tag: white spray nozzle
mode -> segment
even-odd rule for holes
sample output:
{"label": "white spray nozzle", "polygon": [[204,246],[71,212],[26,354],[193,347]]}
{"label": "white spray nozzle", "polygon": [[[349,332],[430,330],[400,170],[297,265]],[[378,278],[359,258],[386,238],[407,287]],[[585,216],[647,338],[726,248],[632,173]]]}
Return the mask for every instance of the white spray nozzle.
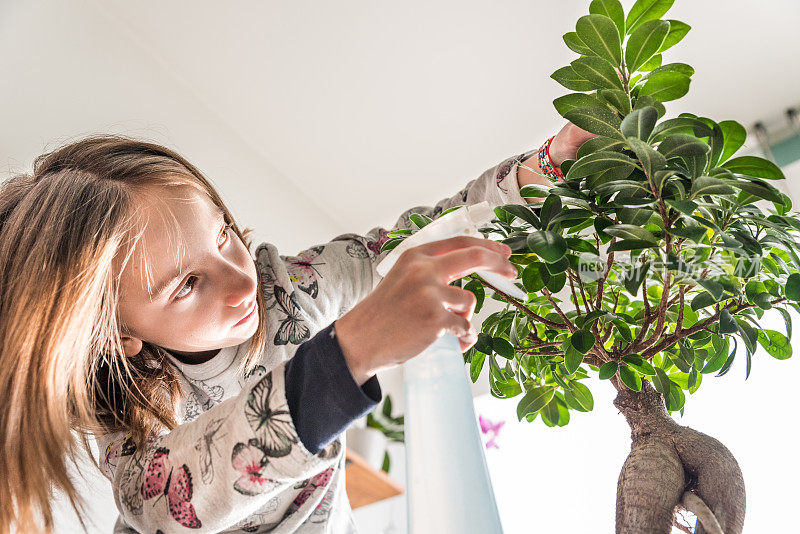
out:
{"label": "white spray nozzle", "polygon": [[[496,216],[487,201],[476,204],[462,207],[439,217],[428,224],[419,231],[405,239],[394,249],[390,252],[376,268],[377,272],[384,278],[404,250],[427,243],[461,235],[483,238],[484,237],[478,230],[479,225],[487,224]],[[493,272],[474,271],[480,276],[495,287],[507,294],[523,301],[527,300],[527,294],[514,285],[511,280]]]}

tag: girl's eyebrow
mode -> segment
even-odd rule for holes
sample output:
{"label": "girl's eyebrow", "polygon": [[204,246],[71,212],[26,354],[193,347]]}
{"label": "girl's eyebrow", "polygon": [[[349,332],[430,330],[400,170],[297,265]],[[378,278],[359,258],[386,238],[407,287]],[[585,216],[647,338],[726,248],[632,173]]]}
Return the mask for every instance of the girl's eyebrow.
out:
{"label": "girl's eyebrow", "polygon": [[[174,272],[165,280],[156,286],[152,291],[148,291],[149,296],[151,301],[160,297],[177,281],[183,278],[185,274],[195,269],[197,265],[191,265],[191,266]],[[214,220],[214,226],[217,226],[224,221],[225,215],[223,211],[217,207],[217,215]]]}

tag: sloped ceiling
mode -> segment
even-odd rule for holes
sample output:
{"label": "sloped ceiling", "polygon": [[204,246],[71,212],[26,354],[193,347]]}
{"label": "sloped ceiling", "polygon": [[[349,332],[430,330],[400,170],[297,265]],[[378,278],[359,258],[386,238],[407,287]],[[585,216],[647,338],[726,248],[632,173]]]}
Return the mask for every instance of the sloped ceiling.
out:
{"label": "sloped ceiling", "polygon": [[[563,124],[550,103],[566,91],[548,77],[576,56],[561,42],[561,34],[573,30],[576,19],[587,12],[588,1],[479,1],[393,2],[343,0],[338,2],[218,1],[97,1],[97,6],[146,51],[165,66],[255,150],[310,197],[313,208],[324,211],[345,230],[363,232],[377,225],[391,225],[402,210],[453,195],[465,184],[501,159],[537,146]],[[687,22],[693,28],[683,42],[665,54],[665,61],[684,61],[697,69],[689,96],[667,107],[670,114],[689,111],[721,120],[734,118],[749,127],[755,120],[777,120],[788,106],[800,103],[800,73],[796,67],[800,40],[800,2],[785,0],[679,0],[667,16]],[[627,10],[633,1],[622,1]]]}

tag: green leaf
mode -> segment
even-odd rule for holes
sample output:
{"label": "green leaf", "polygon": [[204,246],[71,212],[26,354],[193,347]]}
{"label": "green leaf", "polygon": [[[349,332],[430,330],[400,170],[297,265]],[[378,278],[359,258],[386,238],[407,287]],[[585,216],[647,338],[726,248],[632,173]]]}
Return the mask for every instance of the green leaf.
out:
{"label": "green leaf", "polygon": [[719,332],[722,334],[728,334],[735,333],[739,330],[736,322],[733,317],[727,309],[723,309],[720,313],[720,323]]}
{"label": "green leaf", "polygon": [[514,348],[512,344],[507,340],[503,338],[499,337],[493,337],[491,341],[493,351],[502,357],[509,359],[514,359]]}
{"label": "green leaf", "polygon": [[729,357],[728,352],[728,343],[726,339],[724,342],[720,343],[714,355],[705,363],[700,372],[706,374],[715,372],[721,369]]}
{"label": "green leaf", "polygon": [[598,14],[591,14],[579,18],[576,24],[576,32],[585,45],[601,58],[608,60],[613,66],[620,66],[622,58],[621,37],[618,29],[613,20],[606,16]]}
{"label": "green leaf", "polygon": [[562,36],[563,40],[568,47],[579,54],[584,55],[589,55],[593,54],[593,53],[578,36],[576,32],[568,32]]}
{"label": "green leaf", "polygon": [[665,200],[668,205],[681,213],[688,215],[692,215],[696,211],[698,207],[697,203],[691,201]]}
{"label": "green leaf", "polygon": [[742,156],[726,161],[723,167],[734,173],[772,180],[785,179],[785,176],[778,166],[766,159],[754,156]]}
{"label": "green leaf", "polygon": [[567,174],[567,179],[580,178],[612,169],[624,168],[628,168],[632,169],[636,167],[636,161],[622,153],[604,150],[601,150],[587,155],[576,161],[570,168]]}
{"label": "green leaf", "polygon": [[555,99],[553,104],[559,114],[563,116],[564,114],[573,109],[583,107],[602,107],[604,104],[593,95],[582,93],[571,93]]}
{"label": "green leaf", "polygon": [[387,450],[386,452],[385,450],[384,458],[382,463],[381,470],[388,474],[390,467],[390,458]]}
{"label": "green leaf", "polygon": [[548,426],[552,427],[557,426],[561,426],[561,412],[559,408],[558,398],[554,397],[551,401],[542,408],[541,412],[543,421]]}
{"label": "green leaf", "polygon": [[571,62],[571,66],[576,73],[594,84],[599,88],[607,88],[614,89],[623,87],[622,82],[619,76],[612,65],[607,60],[594,56],[585,56],[577,59]]}
{"label": "green leaf", "polygon": [[655,371],[655,375],[653,380],[653,384],[658,392],[666,397],[669,393],[671,382],[664,371],[656,366]]}
{"label": "green leaf", "polygon": [[642,387],[641,377],[639,376],[632,370],[627,366],[620,366],[618,371],[620,379],[625,386],[634,391],[640,391]]}
{"label": "green leaf", "polygon": [[485,361],[486,356],[483,352],[476,351],[473,355],[472,361],[470,363],[470,377],[472,382],[475,383],[479,377]]}
{"label": "green leaf", "polygon": [[566,273],[558,273],[560,274],[553,275],[545,282],[548,289],[551,293],[555,293],[559,292],[563,288],[566,283]]}
{"label": "green leaf", "polygon": [[622,358],[622,361],[628,364],[628,366],[632,368],[640,373],[644,375],[651,376],[655,375],[656,373],[652,365],[641,357],[633,355],[627,355]]}
{"label": "green leaf", "polygon": [[649,231],[642,227],[629,224],[619,224],[610,226],[604,229],[604,232],[610,235],[620,238],[620,239],[645,241],[653,244],[657,243],[656,237]]}
{"label": "green leaf", "polygon": [[618,89],[602,89],[598,92],[600,97],[618,111],[622,115],[624,116],[630,113],[631,109],[631,103],[630,98],[625,91]]}
{"label": "green leaf", "polygon": [[699,139],[691,135],[681,134],[674,134],[664,139],[658,146],[658,151],[664,155],[668,159],[675,157],[705,155],[710,151],[710,147],[705,143]]}
{"label": "green leaf", "polygon": [[550,194],[546,199],[542,205],[539,212],[539,217],[542,225],[546,230],[551,221],[556,215],[562,211],[562,203],[560,197],[554,194]]}
{"label": "green leaf", "polygon": [[541,226],[541,222],[532,210],[526,206],[515,204],[507,204],[502,206],[502,209],[516,217],[532,225],[533,227],[538,228]]}
{"label": "green leaf", "polygon": [[430,218],[422,214],[412,213],[409,218],[417,227],[421,229],[432,221]]}
{"label": "green leaf", "polygon": [[587,412],[592,410],[594,404],[593,397],[588,387],[581,383],[576,381],[571,382],[572,390],[565,392],[565,398],[568,393],[572,395],[574,399],[582,409],[581,411]]}
{"label": "green leaf", "polygon": [[541,291],[545,286],[545,280],[540,271],[546,267],[542,263],[534,262],[524,267],[522,274],[522,283],[528,293],[535,293]]}
{"label": "green leaf", "polygon": [[485,291],[483,285],[478,281],[473,279],[468,282],[464,285],[463,289],[470,291],[475,295],[476,299],[476,304],[473,313],[478,313],[482,307],[483,303],[485,299]]}
{"label": "green leaf", "polygon": [[785,285],[785,294],[786,298],[792,301],[800,302],[800,274],[796,273],[793,273],[788,276],[787,281]]}
{"label": "green leaf", "polygon": [[[637,156],[642,165],[646,176],[650,178],[654,178],[654,173],[666,167],[667,163],[666,158],[659,152],[652,148],[649,144],[634,137],[628,137],[628,144]],[[655,111],[651,106],[644,109],[653,109]]]}
{"label": "green leaf", "polygon": [[[678,62],[662,65],[656,68],[645,77],[646,78],[658,73],[665,72],[676,72],[691,77],[695,72],[694,68],[687,64]],[[694,133],[701,137],[703,136],[694,131]],[[705,124],[696,119],[699,124]]]}
{"label": "green leaf", "polygon": [[624,146],[624,142],[619,140],[606,137],[593,137],[582,144],[577,153],[577,159],[579,160],[587,155],[597,152],[606,150],[609,151],[615,151]]}
{"label": "green leaf", "polygon": [[718,301],[709,292],[703,291],[694,297],[691,303],[691,308],[696,311],[696,310],[704,308],[716,303]]}
{"label": "green leaf", "polygon": [[650,20],[640,24],[631,34],[626,45],[625,62],[630,73],[632,73],[637,70],[651,58],[658,53],[664,42],[670,28],[670,23],[663,20]]}
{"label": "green leaf", "polygon": [[630,35],[638,26],[647,21],[661,18],[669,9],[675,0],[637,0],[631,8],[626,19],[626,32]]}
{"label": "green leaf", "polygon": [[595,89],[594,84],[578,75],[571,66],[565,66],[552,73],[550,77],[566,88],[575,91],[590,91]]}
{"label": "green leaf", "polygon": [[663,59],[662,54],[656,54],[637,69],[641,72],[648,72],[653,70],[661,66]]}
{"label": "green leaf", "polygon": [[718,164],[724,163],[732,156],[743,146],[747,136],[745,128],[737,122],[732,120],[728,120],[718,123],[723,135],[724,142],[722,152],[720,156]]}
{"label": "green leaf", "polygon": [[620,130],[621,120],[618,116],[607,108],[587,107],[580,107],[571,110],[564,114],[564,118],[588,132],[603,136],[622,140],[624,143],[625,139]]}
{"label": "green leaf", "polygon": [[683,408],[685,401],[685,395],[680,387],[670,380],[670,387],[669,394],[665,398],[666,408],[670,411],[677,411]]}
{"label": "green leaf", "polygon": [[620,36],[624,36],[626,34],[625,29],[625,15],[624,10],[619,0],[594,0],[590,3],[589,10],[589,14],[595,14],[604,15],[611,19],[617,27]]}
{"label": "green leaf", "polygon": [[584,354],[578,350],[571,344],[565,351],[564,363],[570,375],[572,375],[578,369],[584,358]]}
{"label": "green leaf", "polygon": [[777,359],[782,360],[789,359],[792,355],[792,348],[788,338],[778,331],[765,329],[758,332],[758,342],[770,355]]}
{"label": "green leaf", "polygon": [[649,96],[661,102],[673,101],[682,97],[688,92],[691,81],[690,77],[678,72],[663,71],[651,74],[641,89],[639,94]]}
{"label": "green leaf", "polygon": [[719,179],[706,176],[700,176],[693,180],[690,198],[706,195],[726,195],[733,194],[736,192],[726,183]]}
{"label": "green leaf", "polygon": [[633,105],[633,109],[641,109],[649,106],[657,108],[659,118],[663,116],[666,112],[664,105],[659,101],[652,97],[648,95],[643,95],[639,94],[636,98]]}
{"label": "green leaf", "polygon": [[588,353],[594,345],[596,340],[596,339],[593,333],[587,330],[580,329],[573,333],[571,337],[571,345],[582,354]]}
{"label": "green leaf", "polygon": [[651,248],[656,248],[658,245],[654,242],[642,240],[622,240],[611,244],[607,251],[610,252],[637,250]]}
{"label": "green leaf", "polygon": [[565,240],[559,235],[550,231],[537,231],[528,235],[527,242],[528,248],[533,252],[549,263],[553,263],[561,259],[566,252],[567,248]]}
{"label": "green leaf", "polygon": [[526,393],[520,400],[517,407],[518,421],[529,414],[535,413],[539,411],[553,399],[555,392],[555,388],[547,385],[542,387],[535,387]]}
{"label": "green leaf", "polygon": [[691,28],[687,23],[671,19],[666,21],[670,23],[670,29],[664,42],[658,52],[660,53],[670,48],[682,40],[687,34]]}
{"label": "green leaf", "polygon": [[478,351],[486,355],[491,355],[493,351],[491,341],[491,336],[483,331],[478,334],[478,338],[473,347]]}
{"label": "green leaf", "polygon": [[650,135],[655,125],[658,118],[658,111],[653,107],[649,106],[640,109],[634,110],[623,119],[620,126],[622,134],[626,137],[634,137],[641,140],[646,140]]}
{"label": "green leaf", "polygon": [[705,125],[696,119],[685,117],[679,117],[677,118],[669,119],[662,122],[657,125],[652,132],[648,141],[651,143],[657,143],[662,141],[667,137],[677,134],[692,135],[695,133],[694,129],[699,125],[706,128]]}
{"label": "green leaf", "polygon": [[550,193],[550,187],[537,184],[529,184],[520,188],[520,194],[522,197],[539,198],[543,198],[547,197]]}
{"label": "green leaf", "polygon": [[640,286],[646,278],[646,274],[651,264],[649,261],[642,265],[637,263],[635,267],[629,270],[624,280],[624,285],[627,291],[632,295],[636,295]]}
{"label": "green leaf", "polygon": [[615,362],[611,361],[605,363],[600,367],[599,372],[599,379],[608,379],[615,375],[619,365]]}

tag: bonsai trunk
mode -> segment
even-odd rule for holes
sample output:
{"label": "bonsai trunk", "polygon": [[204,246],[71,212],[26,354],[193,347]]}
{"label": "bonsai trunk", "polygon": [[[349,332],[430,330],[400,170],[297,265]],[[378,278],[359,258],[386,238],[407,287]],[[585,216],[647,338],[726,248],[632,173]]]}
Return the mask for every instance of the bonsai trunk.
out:
{"label": "bonsai trunk", "polygon": [[617,487],[616,530],[617,534],[665,534],[671,531],[676,505],[689,510],[699,517],[696,533],[711,533],[738,534],[742,533],[745,511],[745,489],[741,471],[733,455],[721,442],[705,434],[677,424],[667,413],[662,396],[645,381],[640,392],[630,390],[616,380],[612,379],[618,391],[614,404],[625,417],[632,431],[632,450],[622,467]]}

